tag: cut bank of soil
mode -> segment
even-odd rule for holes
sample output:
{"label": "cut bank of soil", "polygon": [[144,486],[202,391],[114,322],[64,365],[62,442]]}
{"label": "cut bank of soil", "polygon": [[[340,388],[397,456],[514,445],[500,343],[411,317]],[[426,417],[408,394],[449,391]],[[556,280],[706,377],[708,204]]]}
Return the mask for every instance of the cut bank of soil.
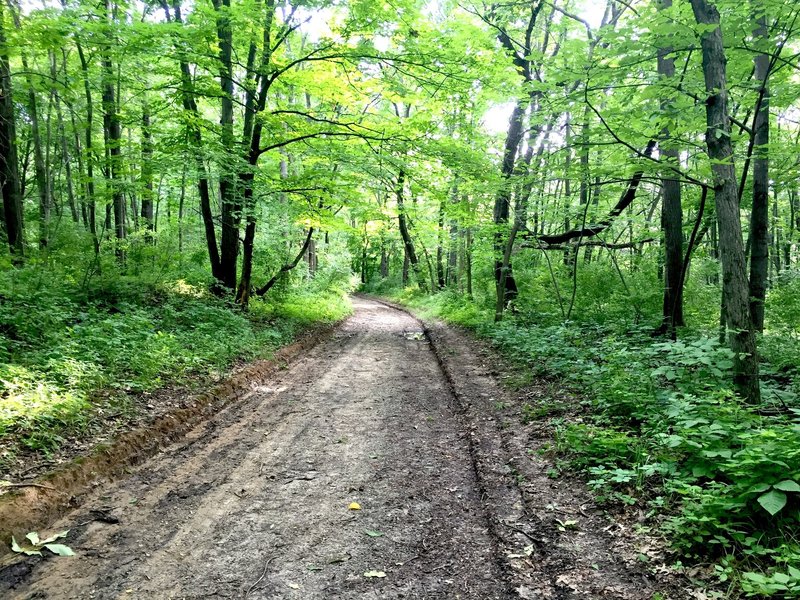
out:
{"label": "cut bank of soil", "polygon": [[[619,555],[618,541],[600,530],[609,523],[593,512],[575,531],[558,532],[555,512],[581,509],[564,489],[554,489],[535,460],[527,478],[520,476],[518,449],[503,432],[504,418],[495,411],[507,401],[480,351],[466,336],[448,328],[434,327],[425,336],[421,323],[408,314],[370,300],[355,299],[356,313],[333,336],[242,402],[227,407],[176,444],[137,467],[128,479],[97,488],[82,506],[53,526],[52,530],[71,529],[67,542],[76,552],[76,558],[30,558],[0,573],[0,595],[12,598],[453,598],[596,598],[645,599],[664,586]],[[556,506],[549,514],[535,512],[537,506]]]}

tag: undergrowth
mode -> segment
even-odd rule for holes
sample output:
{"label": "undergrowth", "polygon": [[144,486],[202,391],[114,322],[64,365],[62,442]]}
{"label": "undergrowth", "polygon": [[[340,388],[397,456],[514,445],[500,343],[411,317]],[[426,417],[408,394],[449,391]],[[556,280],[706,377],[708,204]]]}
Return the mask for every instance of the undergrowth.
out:
{"label": "undergrowth", "polygon": [[292,341],[303,330],[316,323],[337,321],[349,312],[347,278],[337,273],[320,273],[318,282],[305,283],[301,290],[282,284],[265,300],[254,300],[247,312],[207,292],[207,281],[163,278],[148,282],[140,276],[109,275],[82,286],[66,278],[42,277],[39,269],[33,267],[0,273],[0,474],[10,466],[21,451],[34,451],[48,456],[69,440],[87,434],[110,415],[131,414],[135,409],[130,393],[150,391],[168,384],[183,384],[217,377],[235,361],[269,357],[276,349]]}
{"label": "undergrowth", "polygon": [[[795,393],[798,343],[791,309],[798,301],[781,298],[782,306],[771,312],[773,328],[762,339],[764,403],[758,406],[746,405],[732,393],[732,353],[713,337],[683,333],[677,342],[651,337],[653,326],[600,324],[591,320],[567,322],[521,313],[494,324],[491,302],[471,301],[450,291],[424,297],[409,289],[392,294],[393,298],[410,305],[427,316],[435,316],[468,327],[487,339],[529,376],[556,378],[574,391],[576,402],[585,405],[565,418],[561,413],[550,415],[555,431],[554,449],[563,465],[583,474],[599,502],[611,508],[633,506],[647,514],[650,528],[663,533],[679,562],[712,565],[711,575],[718,581],[717,597],[800,597],[800,403]],[[523,415],[548,415],[546,398],[543,406],[523,406]]]}

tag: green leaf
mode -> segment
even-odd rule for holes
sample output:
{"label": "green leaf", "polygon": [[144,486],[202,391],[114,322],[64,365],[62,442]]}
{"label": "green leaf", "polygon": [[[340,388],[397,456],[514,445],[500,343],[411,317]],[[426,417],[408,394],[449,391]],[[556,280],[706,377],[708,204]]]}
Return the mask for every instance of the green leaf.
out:
{"label": "green leaf", "polygon": [[785,492],[800,492],[800,485],[796,482],[792,480],[785,480],[778,483],[773,486],[776,489],[781,490]]}
{"label": "green leaf", "polygon": [[369,536],[374,538],[383,536],[383,533],[381,532],[376,531],[372,530],[365,530],[365,533]]}
{"label": "green leaf", "polygon": [[26,536],[27,539],[35,546],[40,544],[40,540],[37,532],[33,531],[34,532],[29,532]]}
{"label": "green leaf", "polygon": [[784,508],[787,502],[787,498],[786,494],[780,491],[774,489],[758,497],[758,503],[769,513],[774,516]]}
{"label": "green leaf", "polygon": [[386,577],[386,573],[382,571],[368,571],[363,574],[364,577],[369,578],[382,578]]}
{"label": "green leaf", "polygon": [[56,554],[60,556],[73,556],[75,555],[73,551],[70,547],[62,544],[45,544],[44,547]]}
{"label": "green leaf", "polygon": [[758,484],[752,487],[748,490],[748,493],[760,493],[765,492],[771,488],[772,487],[768,484],[763,483],[765,484]]}

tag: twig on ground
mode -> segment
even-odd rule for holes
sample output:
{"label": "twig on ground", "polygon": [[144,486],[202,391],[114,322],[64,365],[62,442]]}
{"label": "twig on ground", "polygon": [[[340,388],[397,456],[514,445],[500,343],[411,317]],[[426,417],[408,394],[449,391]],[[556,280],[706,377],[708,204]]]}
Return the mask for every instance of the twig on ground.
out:
{"label": "twig on ground", "polygon": [[511,529],[521,534],[536,544],[540,544],[543,542],[535,538],[523,530],[504,521],[501,521],[502,524]]}
{"label": "twig on ground", "polygon": [[21,488],[30,487],[44,489],[52,491],[55,491],[59,493],[63,493],[53,487],[42,484],[34,483],[17,483],[5,482],[0,484],[0,489],[7,488]]}
{"label": "twig on ground", "polygon": [[270,563],[277,557],[273,556],[266,561],[263,571],[261,575],[248,589],[245,594],[245,597],[249,596],[249,595],[261,582],[265,577]]}

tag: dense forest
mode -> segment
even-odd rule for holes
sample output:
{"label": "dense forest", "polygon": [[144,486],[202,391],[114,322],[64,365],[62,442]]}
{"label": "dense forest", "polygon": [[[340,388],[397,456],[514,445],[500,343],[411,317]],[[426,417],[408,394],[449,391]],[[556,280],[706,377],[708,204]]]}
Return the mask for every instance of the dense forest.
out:
{"label": "dense forest", "polygon": [[128,394],[227,369],[235,360],[265,355],[314,322],[339,319],[348,312],[346,294],[357,286],[472,328],[495,343],[527,377],[552,378],[569,386],[587,412],[557,403],[525,406],[531,419],[551,419],[559,468],[582,471],[602,504],[644,514],[641,527],[666,532],[677,561],[711,564],[704,574],[725,594],[800,596],[800,38],[800,6],[790,0],[586,0],[530,0],[493,3],[401,0],[211,0],[19,2],[0,2],[0,182],[3,202],[0,280],[0,466],[9,468],[33,452],[48,454],[76,435],[102,430],[102,416],[134,410]]}

